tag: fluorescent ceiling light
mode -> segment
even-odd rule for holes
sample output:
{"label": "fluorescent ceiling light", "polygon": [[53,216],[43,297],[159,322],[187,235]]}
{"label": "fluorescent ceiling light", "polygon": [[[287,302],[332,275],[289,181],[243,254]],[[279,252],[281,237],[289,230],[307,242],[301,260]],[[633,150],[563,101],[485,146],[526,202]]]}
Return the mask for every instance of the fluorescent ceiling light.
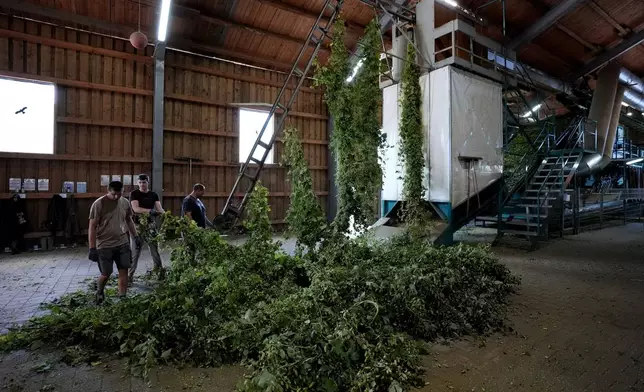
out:
{"label": "fluorescent ceiling light", "polygon": [[453,0],[442,0],[442,2],[448,5],[453,7],[457,7],[459,6],[457,2]]}
{"label": "fluorescent ceiling light", "polygon": [[158,29],[158,41],[165,42],[167,34],[168,25],[170,10],[171,0],[162,0],[161,10]]}
{"label": "fluorescent ceiling light", "polygon": [[638,163],[644,161],[644,158],[638,158],[627,162],[626,165],[632,165],[636,163]]}
{"label": "fluorescent ceiling light", "polygon": [[355,66],[351,74],[346,80],[347,83],[350,83],[355,77],[362,66],[364,62],[364,59],[360,59],[356,65]]}
{"label": "fluorescent ceiling light", "polygon": [[525,118],[529,117],[535,112],[541,108],[542,104],[537,104],[539,105],[534,106],[531,110],[527,112],[520,116],[523,118]]}
{"label": "fluorescent ceiling light", "polygon": [[630,111],[628,113],[627,111],[627,116],[632,116],[633,113]]}
{"label": "fluorescent ceiling light", "polygon": [[623,106],[627,107],[630,106],[626,103],[622,101],[621,104]]}

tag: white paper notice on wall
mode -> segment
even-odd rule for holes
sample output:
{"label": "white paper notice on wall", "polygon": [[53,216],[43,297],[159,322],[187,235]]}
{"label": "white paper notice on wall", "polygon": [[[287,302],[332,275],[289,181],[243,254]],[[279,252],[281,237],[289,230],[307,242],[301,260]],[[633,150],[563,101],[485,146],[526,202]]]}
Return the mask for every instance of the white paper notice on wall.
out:
{"label": "white paper notice on wall", "polygon": [[28,191],[35,191],[36,189],[36,180],[34,179],[24,179],[23,184],[23,190]]}
{"label": "white paper notice on wall", "polygon": [[9,190],[13,192],[19,191],[22,187],[22,179],[20,178],[10,178],[9,181]]}
{"label": "white paper notice on wall", "polygon": [[38,179],[38,191],[49,191],[49,179]]}
{"label": "white paper notice on wall", "polygon": [[132,185],[132,180],[133,176],[131,175],[123,175],[123,185],[128,186]]}
{"label": "white paper notice on wall", "polygon": [[101,175],[101,186],[108,186],[110,181],[110,176],[108,175]]}
{"label": "white paper notice on wall", "polygon": [[74,192],[74,182],[72,181],[65,181],[63,184],[63,192],[70,193]]}
{"label": "white paper notice on wall", "polygon": [[76,192],[79,193],[86,193],[87,191],[87,183],[85,182],[77,182],[76,185]]}
{"label": "white paper notice on wall", "polygon": [[121,179],[121,175],[112,175],[111,177],[111,181],[119,181],[120,183]]}

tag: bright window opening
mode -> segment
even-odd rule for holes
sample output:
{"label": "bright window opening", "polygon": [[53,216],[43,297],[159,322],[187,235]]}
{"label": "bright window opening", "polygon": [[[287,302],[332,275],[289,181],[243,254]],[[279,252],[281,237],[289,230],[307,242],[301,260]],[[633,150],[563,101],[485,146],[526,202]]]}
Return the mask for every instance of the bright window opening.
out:
{"label": "bright window opening", "polygon": [[13,79],[0,78],[0,152],[54,154],[54,117],[55,85],[48,83],[32,82]]}
{"label": "bright window opening", "polygon": [[[240,127],[239,150],[239,162],[245,162],[249,156],[253,146],[262,128],[268,117],[268,112],[255,110],[240,109]],[[261,141],[265,143],[270,142],[274,132],[274,119],[271,118],[265,131],[262,136]],[[252,157],[257,159],[261,159],[265,151],[263,147],[258,145]],[[274,152],[272,148],[265,161],[266,165],[273,163],[273,158]]]}

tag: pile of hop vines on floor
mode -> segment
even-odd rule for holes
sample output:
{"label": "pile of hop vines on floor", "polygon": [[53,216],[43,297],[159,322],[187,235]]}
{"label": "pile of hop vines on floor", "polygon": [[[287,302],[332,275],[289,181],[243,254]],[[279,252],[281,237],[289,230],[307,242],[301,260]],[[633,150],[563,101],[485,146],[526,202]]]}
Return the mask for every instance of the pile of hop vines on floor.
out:
{"label": "pile of hop vines on floor", "polygon": [[[243,364],[249,366],[249,376],[239,384],[239,391],[401,392],[423,384],[420,363],[424,341],[487,333],[503,327],[507,298],[519,282],[485,247],[457,246],[449,248],[434,247],[423,234],[421,219],[413,219],[414,229],[382,243],[366,236],[350,239],[345,235],[349,218],[354,218],[357,226],[366,226],[373,215],[374,194],[380,187],[381,176],[376,155],[382,143],[377,123],[365,121],[377,106],[377,70],[376,31],[373,25],[368,31],[366,70],[349,89],[343,86],[348,68],[341,41],[334,33],[333,57],[320,74],[338,131],[332,145],[339,159],[340,214],[328,225],[319,204],[297,130],[289,129],[284,135],[283,164],[287,166],[291,191],[287,234],[297,238],[295,255],[286,254],[272,236],[267,188],[256,186],[246,210],[247,241],[240,245],[230,244],[215,231],[200,229],[192,222],[166,214],[155,240],[172,246],[171,265],[165,280],[155,290],[95,306],[92,291],[72,294],[49,306],[50,314],[32,320],[0,338],[0,349],[6,350],[47,345],[60,346],[73,362],[113,355],[127,358],[132,370],[145,374],[158,364],[208,366]],[[407,201],[419,198],[422,192],[420,156],[405,149],[405,182],[416,187],[406,186]],[[408,147],[418,143],[418,116],[409,110],[404,124]],[[418,103],[416,89],[410,89],[404,102],[413,109]],[[350,102],[358,102],[364,110],[354,115],[345,110]],[[408,73],[407,82],[417,80],[417,72]]]}
{"label": "pile of hop vines on floor", "polygon": [[114,354],[128,358],[131,367],[145,372],[157,364],[190,364],[202,367],[241,362],[251,367],[251,375],[238,387],[242,391],[404,391],[421,382],[419,356],[422,351],[421,341],[487,332],[502,326],[506,298],[517,282],[486,248],[464,246],[437,248],[408,236],[402,236],[385,243],[368,243],[362,239],[326,241],[316,249],[294,256],[286,255],[271,238],[266,188],[259,186],[248,205],[248,241],[239,246],[230,245],[215,232],[203,230],[184,220],[166,215],[161,232],[166,241],[175,241],[182,233],[184,240],[172,250],[172,265],[165,282],[152,293],[134,295],[124,300],[95,307],[90,294],[70,296],[49,307],[52,313],[38,318],[0,338],[0,346],[5,349],[28,347],[36,342],[65,347],[80,347],[95,353]]}

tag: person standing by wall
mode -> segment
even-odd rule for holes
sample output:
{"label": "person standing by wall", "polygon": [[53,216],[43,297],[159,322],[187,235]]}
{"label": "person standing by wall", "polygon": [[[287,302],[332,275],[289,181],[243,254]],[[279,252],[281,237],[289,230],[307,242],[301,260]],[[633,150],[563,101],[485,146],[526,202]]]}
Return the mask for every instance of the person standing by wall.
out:
{"label": "person standing by wall", "polygon": [[[149,189],[149,178],[145,173],[138,176],[138,185],[139,189],[135,190],[130,193],[130,201],[132,209],[134,213],[134,221],[137,226],[137,232],[141,231],[140,225],[145,218],[142,214],[149,214],[147,218],[149,226],[154,230],[156,226],[155,218],[165,212],[161,205],[159,196],[154,192]],[[142,244],[147,242],[153,261],[154,267],[154,271],[163,276],[163,271],[162,261],[157,244],[147,241],[142,237]],[[133,283],[134,279],[134,274],[137,268],[141,252],[142,246],[135,247],[134,241],[131,241],[132,247],[132,262],[129,271],[129,284]]]}
{"label": "person standing by wall", "polygon": [[195,184],[193,187],[193,192],[183,199],[181,211],[181,217],[186,216],[196,222],[197,226],[202,227],[200,228],[212,227],[212,223],[208,219],[206,215],[206,208],[201,199],[205,193],[205,186],[201,184]]}
{"label": "person standing by wall", "polygon": [[91,206],[89,220],[89,259],[98,263],[100,274],[97,284],[96,302],[100,304],[105,300],[104,291],[106,283],[113,271],[113,265],[115,262],[118,270],[118,290],[119,296],[125,296],[127,291],[128,268],[131,264],[131,255],[128,232],[136,246],[140,247],[140,241],[132,218],[133,214],[129,202],[122,198],[123,183],[119,181],[112,181],[108,186],[108,193],[95,201]]}

